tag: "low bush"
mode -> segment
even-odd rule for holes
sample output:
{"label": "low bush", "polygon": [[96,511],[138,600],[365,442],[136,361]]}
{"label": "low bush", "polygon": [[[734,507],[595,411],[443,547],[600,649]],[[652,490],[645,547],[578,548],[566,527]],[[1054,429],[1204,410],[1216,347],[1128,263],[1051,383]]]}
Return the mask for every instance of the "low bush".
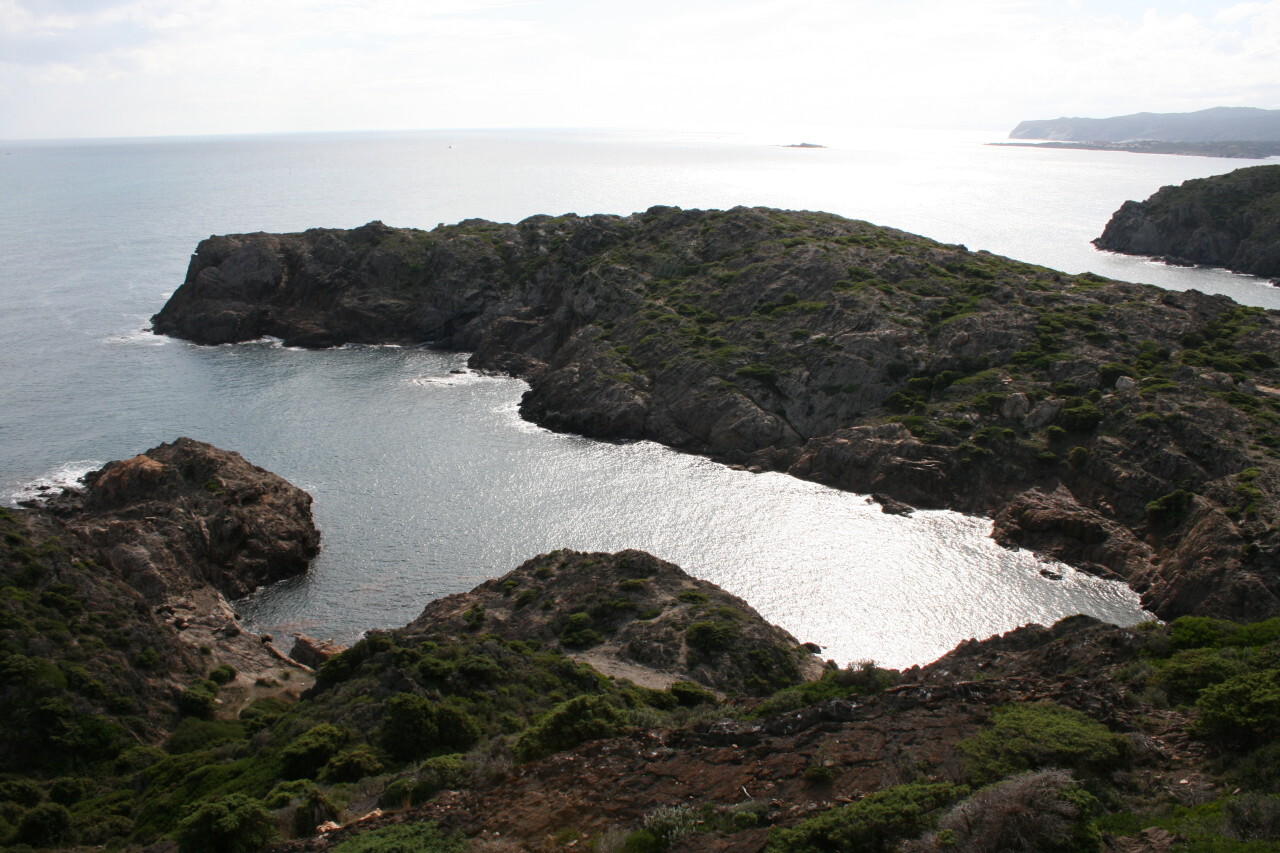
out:
{"label": "low bush", "polygon": [[652,836],[661,850],[669,849],[675,842],[687,837],[696,831],[698,820],[697,812],[687,804],[659,807],[646,815],[642,823],[643,830]]}
{"label": "low bush", "polygon": [[212,669],[208,675],[208,679],[219,685],[224,685],[229,683],[235,679],[237,672],[235,668],[228,664],[223,664]]}
{"label": "low bush", "polygon": [[467,847],[464,839],[446,836],[432,823],[407,823],[384,827],[363,833],[343,841],[332,848],[330,853],[406,853],[410,851],[417,853],[462,853]]}
{"label": "low bush", "polygon": [[623,729],[625,721],[617,706],[605,696],[582,695],[557,705],[519,736],[512,747],[513,753],[518,761],[529,761],[571,748],[586,741],[613,736]]}
{"label": "low bush", "polygon": [[901,853],[939,853],[950,850],[975,851],[1026,851],[1030,853],[1095,853],[1101,837],[1090,821],[1099,810],[1098,801],[1067,773],[1060,770],[1045,770],[1021,774],[982,789],[954,807],[938,820],[938,831],[902,846]]}
{"label": "low bush", "polygon": [[1204,689],[1245,673],[1248,669],[1247,664],[1238,658],[1225,655],[1221,650],[1206,648],[1185,649],[1174,654],[1153,678],[1154,682],[1167,688],[1175,700],[1195,700]]}
{"label": "low bush", "polygon": [[50,802],[42,802],[29,809],[22,817],[18,827],[16,838],[17,842],[43,848],[50,847],[62,847],[70,841],[72,836],[70,815],[66,807],[58,803]]}
{"label": "low bush", "polygon": [[319,776],[321,781],[332,782],[354,782],[366,777],[380,774],[383,769],[382,761],[374,750],[366,744],[361,744],[337,754],[321,768]]}
{"label": "low bush", "polygon": [[219,688],[215,682],[205,679],[201,679],[194,682],[180,693],[177,700],[178,708],[182,714],[204,719],[212,718],[217,706],[216,699]]}
{"label": "low bush", "polygon": [[934,812],[968,793],[967,787],[941,783],[913,783],[883,790],[869,795],[857,802],[825,811],[789,829],[776,829],[771,832],[766,850],[770,853],[821,853],[825,851],[857,850],[861,853],[887,853],[903,840],[917,836],[929,828]]}
{"label": "low bush", "polygon": [[401,692],[393,696],[387,701],[380,742],[389,755],[399,761],[411,761],[427,757],[434,754],[458,752],[469,748],[480,738],[481,730],[476,720],[466,713],[446,704],[433,702],[423,697]]}
{"label": "low bush", "polygon": [[347,739],[347,734],[337,727],[331,724],[324,723],[313,727],[295,739],[281,751],[282,774],[285,779],[315,778],[319,772],[338,752]]}
{"label": "low bush", "polygon": [[1280,670],[1271,669],[1239,675],[1207,688],[1201,694],[1195,705],[1200,714],[1199,728],[1208,734],[1246,743],[1256,743],[1273,740],[1280,734]]}
{"label": "low bush", "polygon": [[1125,755],[1125,740],[1083,713],[1049,702],[1008,705],[995,709],[987,728],[957,745],[967,759],[969,771],[976,781],[988,782],[1029,770],[1052,767],[1068,768],[1086,776],[1095,776],[1117,767]]}
{"label": "low bush", "polygon": [[273,816],[259,800],[240,794],[213,797],[195,806],[178,826],[177,837],[179,853],[253,853],[276,838],[277,833]]}

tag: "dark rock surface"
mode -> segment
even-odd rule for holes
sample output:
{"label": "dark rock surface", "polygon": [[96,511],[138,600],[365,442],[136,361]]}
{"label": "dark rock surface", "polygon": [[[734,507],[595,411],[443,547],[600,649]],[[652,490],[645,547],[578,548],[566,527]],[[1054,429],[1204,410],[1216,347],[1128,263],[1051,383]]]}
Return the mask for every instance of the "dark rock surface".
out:
{"label": "dark rock surface", "polygon": [[[273,335],[300,346],[326,346],[350,342],[420,344],[472,351],[471,367],[517,374],[531,383],[520,407],[524,417],[551,428],[611,439],[647,438],[734,464],[779,471],[917,506],[993,514],[1023,496],[1067,494],[1071,500],[1040,502],[1033,523],[1006,524],[1002,537],[1113,570],[1141,589],[1163,618],[1190,612],[1241,617],[1280,613],[1280,473],[1273,427],[1280,416],[1280,329],[1275,314],[1196,292],[1178,293],[1086,275],[1074,276],[828,214],[762,209],[695,211],[660,206],[635,216],[535,216],[513,226],[474,220],[425,232],[373,223],[354,230],[214,237],[201,243],[183,285],[154,319],[155,331],[213,344]],[[1114,526],[1115,547],[1068,545],[1095,514]],[[1196,495],[1195,512],[1153,514],[1148,507],[1176,491]]]}
{"label": "dark rock surface", "polygon": [[1186,181],[1180,186],[1164,187],[1143,202],[1127,201],[1113,215],[1101,236],[1092,242],[1102,250],[1156,257],[1177,265],[1203,264],[1266,277],[1280,277],[1280,164],[1243,168],[1224,175]]}
{"label": "dark rock surface", "polygon": [[311,519],[311,496],[279,477],[245,461],[241,455],[184,437],[126,460],[112,462],[85,477],[85,491],[68,493],[47,505],[74,533],[101,551],[121,578],[144,594],[157,599],[209,585],[231,598],[242,597],[260,586],[302,573],[319,550],[319,533]]}

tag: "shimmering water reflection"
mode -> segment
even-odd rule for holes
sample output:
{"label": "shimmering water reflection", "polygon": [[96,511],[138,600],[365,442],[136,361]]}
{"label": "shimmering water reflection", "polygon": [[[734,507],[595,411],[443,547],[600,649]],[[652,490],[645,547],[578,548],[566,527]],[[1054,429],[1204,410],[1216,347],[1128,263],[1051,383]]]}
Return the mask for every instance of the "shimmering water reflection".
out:
{"label": "shimmering water reflection", "polygon": [[[262,591],[240,606],[261,629],[278,632],[298,630],[349,641],[365,628],[400,626],[414,617],[429,599],[470,588],[540,552],[564,547],[587,550],[643,548],[745,598],[765,616],[842,662],[869,658],[896,667],[932,660],[967,637],[983,637],[1032,621],[1047,623],[1079,611],[1125,625],[1143,618],[1134,593],[1058,564],[1059,581],[1041,576],[1045,564],[1028,553],[1003,550],[989,538],[990,522],[949,512],[918,512],[910,518],[886,515],[866,498],[777,474],[750,474],[646,442],[618,444],[553,433],[520,420],[515,408],[525,384],[505,378],[450,373],[464,364],[461,355],[374,348],[303,354],[260,345],[210,351],[178,345],[197,356],[264,360],[251,374],[271,378],[264,389],[278,412],[306,412],[315,447],[324,449],[297,481],[315,493],[322,527],[343,529],[342,537],[332,537],[309,576]],[[315,383],[338,383],[347,393],[314,395]],[[307,370],[292,370],[299,358],[312,361]]]}

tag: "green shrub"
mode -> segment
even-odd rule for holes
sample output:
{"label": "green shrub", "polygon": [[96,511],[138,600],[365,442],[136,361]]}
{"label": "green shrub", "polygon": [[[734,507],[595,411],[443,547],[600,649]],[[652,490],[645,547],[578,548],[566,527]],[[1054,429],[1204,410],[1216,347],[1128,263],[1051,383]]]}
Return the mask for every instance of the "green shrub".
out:
{"label": "green shrub", "polygon": [[381,760],[371,747],[365,744],[361,744],[352,748],[342,751],[329,760],[320,771],[320,780],[328,782],[354,782],[366,777],[377,775],[383,771],[383,765]]}
{"label": "green shrub", "polygon": [[232,794],[211,798],[195,806],[179,824],[177,832],[178,850],[182,853],[253,853],[276,838],[276,830],[273,817],[260,801],[242,794]]}
{"label": "green shrub", "polygon": [[1205,689],[1247,671],[1247,666],[1240,658],[1226,657],[1217,649],[1196,648],[1180,651],[1173,655],[1156,675],[1153,681],[1166,687],[1175,699],[1186,699],[1193,700]]}
{"label": "green shrub", "polygon": [[1280,617],[1273,618],[1236,627],[1226,641],[1230,646],[1247,647],[1258,647],[1275,643],[1280,640]]}
{"label": "green shrub", "polygon": [[208,679],[219,685],[224,685],[229,683],[235,679],[237,672],[235,668],[228,664],[222,664],[212,669],[208,675]]}
{"label": "green shrub", "polygon": [[319,787],[311,786],[303,794],[294,808],[293,819],[293,831],[296,836],[310,837],[319,825],[336,818],[342,810]]}
{"label": "green shrub", "polygon": [[1191,507],[1194,495],[1182,489],[1177,489],[1150,502],[1146,506],[1147,515],[1155,524],[1173,524],[1179,522]]}
{"label": "green shrub", "polygon": [[686,641],[691,648],[706,654],[712,654],[725,649],[732,645],[740,634],[737,627],[729,623],[718,621],[700,621],[692,624],[685,630]]}
{"label": "green shrub", "polygon": [[577,612],[569,615],[559,636],[560,643],[569,648],[585,648],[597,645],[604,641],[604,637],[598,632],[591,628],[591,616],[585,612]]}
{"label": "green shrub", "polygon": [[697,812],[687,804],[659,807],[646,815],[642,822],[642,830],[653,836],[661,850],[667,850],[676,842],[691,835],[696,829],[698,819]]}
{"label": "green shrub", "polygon": [[714,704],[716,700],[715,694],[701,685],[692,682],[682,681],[677,681],[667,689],[679,705],[690,707],[705,704]]}
{"label": "green shrub", "polygon": [[177,699],[177,705],[180,712],[186,715],[204,719],[212,718],[217,706],[216,698],[219,688],[215,682],[205,679],[201,679],[194,682],[180,693]]}
{"label": "green shrub", "polygon": [[1075,405],[1063,408],[1058,414],[1056,419],[1057,423],[1069,432],[1089,432],[1096,428],[1103,418],[1103,414],[1096,405],[1089,402],[1081,402]]}
{"label": "green shrub", "polygon": [[1236,630],[1237,626],[1231,621],[1209,617],[1183,616],[1172,621],[1169,626],[1169,647],[1176,650],[1203,648],[1215,648],[1223,644]]}
{"label": "green shrub", "polygon": [[194,717],[183,718],[166,743],[166,750],[172,754],[181,754],[204,750],[225,742],[245,739],[246,733],[244,725],[237,721],[207,720]]}
{"label": "green shrub", "polygon": [[429,759],[422,764],[413,775],[397,779],[388,785],[378,802],[379,806],[386,808],[399,808],[419,805],[439,790],[459,786],[466,776],[467,767],[460,755],[445,755]]}
{"label": "green shrub", "polygon": [[903,853],[932,853],[948,850],[971,851],[1034,851],[1038,853],[1093,853],[1099,849],[1100,835],[1090,819],[1099,811],[1098,802],[1067,773],[1059,769],[1022,774],[981,789],[953,808],[938,821],[938,832],[904,846]]}
{"label": "green shrub", "polygon": [[1206,733],[1247,742],[1259,742],[1274,739],[1280,732],[1280,670],[1272,669],[1235,676],[1203,690],[1195,704],[1200,714],[1199,725]]}
{"label": "green shrub", "polygon": [[23,815],[19,824],[16,837],[17,841],[37,847],[61,847],[72,839],[70,815],[66,807],[58,803],[43,802],[34,806]]}
{"label": "green shrub", "polygon": [[624,728],[624,719],[618,708],[607,697],[592,695],[580,695],[557,705],[519,736],[513,746],[513,753],[519,761],[529,761],[571,748],[587,741],[616,735]]}
{"label": "green shrub", "polygon": [[425,758],[433,754],[463,751],[473,745],[480,738],[480,726],[471,716],[447,704],[432,702],[424,697],[400,692],[387,701],[380,741],[383,749],[397,761],[410,761]]}
{"label": "green shrub", "polygon": [[467,847],[464,839],[443,835],[434,823],[407,823],[384,827],[363,833],[339,843],[331,849],[331,853],[416,853],[462,853]]}
{"label": "green shrub", "polygon": [[966,787],[948,784],[913,783],[890,788],[870,794],[858,802],[825,811],[789,829],[773,829],[766,850],[770,853],[822,853],[826,851],[857,851],[861,853],[888,853],[900,841],[917,836],[929,827],[932,813],[969,792]]}
{"label": "green shrub", "polygon": [[315,778],[318,773],[337,753],[347,739],[346,733],[332,724],[324,723],[313,727],[296,738],[281,751],[282,774],[285,779]]}
{"label": "green shrub", "polygon": [[40,786],[33,781],[26,779],[13,779],[0,782],[0,803],[11,802],[29,808],[38,804],[45,799],[45,795]]}
{"label": "green shrub", "polygon": [[1085,714],[1050,702],[1001,706],[994,711],[987,727],[958,745],[960,750],[967,758],[970,772],[976,781],[989,781],[1034,769],[1050,767],[1068,768],[1087,775],[1097,775],[1118,765],[1124,755],[1124,740]]}
{"label": "green shrub", "polygon": [[48,798],[54,802],[69,806],[74,804],[94,793],[99,785],[91,779],[83,777],[62,777],[51,781],[48,790]]}

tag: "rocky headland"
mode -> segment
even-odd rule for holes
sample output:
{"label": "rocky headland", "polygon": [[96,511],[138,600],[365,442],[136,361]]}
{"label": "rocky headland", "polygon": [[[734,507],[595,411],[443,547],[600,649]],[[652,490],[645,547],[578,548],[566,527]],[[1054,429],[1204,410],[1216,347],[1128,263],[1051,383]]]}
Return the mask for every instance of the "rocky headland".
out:
{"label": "rocky headland", "polygon": [[1182,142],[1147,140],[1133,140],[1120,142],[1094,141],[1005,142],[987,144],[999,147],[1022,147],[1111,151],[1142,154],[1164,154],[1241,159],[1264,159],[1280,155],[1280,141],[1196,141]]}
{"label": "rocky headland", "polygon": [[1061,117],[1056,119],[1022,121],[1010,133],[1010,138],[1089,142],[1123,143],[1137,141],[1186,143],[1280,142],[1280,111],[1245,107],[1216,107],[1189,113],[1153,113],[1147,112],[1104,118]]}
{"label": "rocky headland", "polygon": [[1275,314],[1217,297],[1063,273],[830,214],[744,208],[711,212],[659,207],[631,216],[536,216],[514,225],[472,220],[426,232],[374,223],[352,230],[214,237],[200,243],[184,283],[154,319],[154,331],[210,345],[274,335],[295,346],[323,347],[354,343],[423,344],[472,352],[471,366],[525,377],[524,416],[547,427],[612,439],[645,438],[747,467],[779,471],[909,504],[993,515],[1000,540],[1126,579],[1164,619],[1190,613],[1255,619],[1280,613],[1278,512],[1280,393],[1280,331]]}
{"label": "rocky headland", "polygon": [[1209,178],[1189,180],[1178,186],[1165,186],[1143,202],[1127,201],[1117,210],[1094,245],[1103,250],[1155,257],[1178,266],[1202,264],[1265,277],[1280,278],[1280,164],[1245,168]]}

